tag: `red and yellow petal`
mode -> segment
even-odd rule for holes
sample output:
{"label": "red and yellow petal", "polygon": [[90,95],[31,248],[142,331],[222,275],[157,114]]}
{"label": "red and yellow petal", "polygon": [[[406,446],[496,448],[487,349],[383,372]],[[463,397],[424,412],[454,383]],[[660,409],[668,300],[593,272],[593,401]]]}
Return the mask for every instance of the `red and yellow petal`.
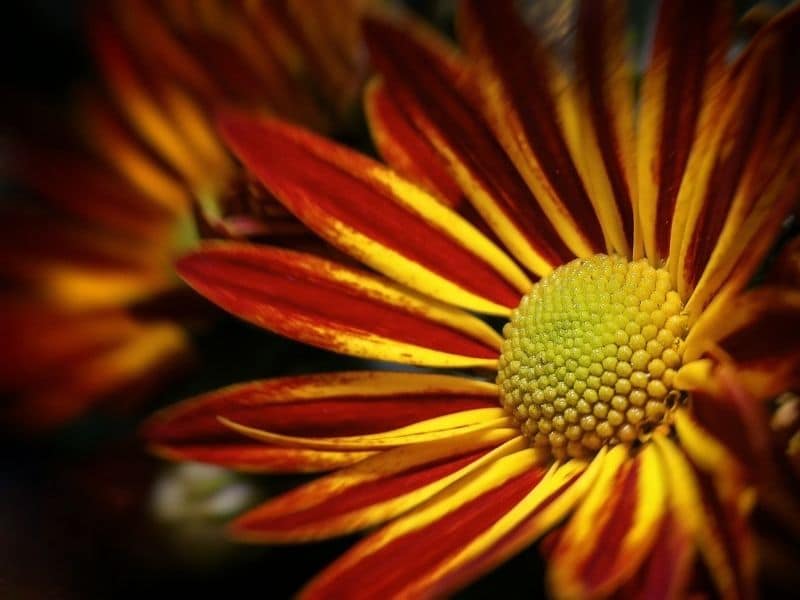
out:
{"label": "red and yellow petal", "polygon": [[224,417],[219,417],[219,422],[235,431],[252,439],[281,446],[327,450],[372,450],[397,448],[432,441],[447,439],[455,436],[494,429],[513,427],[513,420],[499,407],[464,410],[424,420],[392,430],[360,435],[328,437],[314,437],[282,435],[254,427],[245,426]]}
{"label": "red and yellow petal", "polygon": [[625,35],[626,19],[624,3],[613,0],[581,2],[577,30],[576,60],[578,96],[580,105],[579,115],[585,180],[607,238],[610,251],[627,256],[642,254],[641,249],[634,250],[634,234],[640,237],[634,212],[639,206],[634,200],[636,192],[635,172],[634,95],[632,66],[629,61]]}
{"label": "red and yellow petal", "polygon": [[301,592],[301,597],[306,599],[334,597],[365,598],[425,595],[427,590],[413,589],[417,579],[429,572],[491,526],[518,503],[541,481],[546,471],[540,464],[542,457],[528,448],[503,457],[470,476],[455,483],[406,516],[395,521],[355,546],[324,571]]}
{"label": "red and yellow petal", "polygon": [[553,465],[538,484],[518,503],[494,524],[434,569],[417,578],[410,588],[411,595],[417,593],[432,596],[446,595],[474,580],[527,547],[564,518],[582,498],[595,480],[604,459],[605,451],[601,452],[588,466],[584,461],[573,460]]}
{"label": "red and yellow petal", "polygon": [[152,148],[189,181],[198,185],[207,179],[206,165],[196,149],[190,145],[168,113],[154,90],[155,82],[149,81],[124,44],[109,16],[98,12],[92,15],[90,26],[91,40],[98,60],[116,100],[127,117],[142,137]]}
{"label": "red and yellow petal", "polygon": [[228,113],[220,119],[222,132],[236,154],[273,194],[312,230],[338,248],[401,283],[441,300],[480,312],[505,315],[518,303],[519,296],[530,288],[531,282],[508,256],[467,221],[431,197],[428,193],[372,159],[303,130],[278,121]]}
{"label": "red and yellow petal", "polygon": [[[407,20],[395,23],[374,19],[365,21],[365,34],[373,63],[382,76],[389,95],[402,109],[416,128],[445,160],[451,175],[484,220],[515,257],[532,272],[542,276],[573,256],[549,221],[512,163],[506,155],[482,115],[476,87],[466,62],[461,59],[450,44],[420,23]],[[398,142],[410,142],[411,138],[397,138]],[[428,68],[420,70],[418,64],[425,64]]]}
{"label": "red and yellow petal", "polygon": [[686,597],[697,557],[697,539],[700,534],[703,519],[700,507],[700,498],[692,469],[683,453],[669,437],[658,434],[652,437],[663,463],[667,489],[667,510],[658,532],[653,546],[638,572],[620,591],[623,596],[635,598],[661,598],[677,600]]}
{"label": "red and yellow petal", "polygon": [[100,155],[105,157],[114,169],[135,189],[165,209],[176,215],[188,210],[190,200],[181,177],[152,155],[126,126],[123,117],[116,112],[109,101],[98,94],[86,94],[81,98],[80,109],[80,119],[87,132],[93,150]]}
{"label": "red and yellow petal", "polygon": [[679,290],[688,300],[687,309],[695,320],[713,296],[729,278],[739,290],[747,283],[768,251],[786,214],[790,211],[800,190],[800,142],[800,85],[794,75],[800,67],[798,39],[800,35],[800,9],[793,6],[759,33],[732,69],[729,96],[719,118],[718,132],[706,152],[704,171],[693,183],[694,201],[688,217],[677,270]]}
{"label": "red and yellow petal", "polygon": [[245,514],[232,524],[231,533],[238,539],[262,542],[295,542],[321,539],[346,534],[383,523],[415,507],[456,481],[509,453],[523,449],[525,444],[515,429],[495,429],[386,451],[348,468],[291,491]]}
{"label": "red and yellow petal", "polygon": [[[276,20],[282,22],[281,26],[302,51],[302,61],[300,75],[315,88],[319,87],[326,105],[333,108],[343,118],[351,117],[352,103],[357,100],[359,90],[367,69],[367,63],[360,31],[360,19],[365,13],[381,10],[381,1],[369,0],[325,0],[310,4],[306,2],[267,3],[251,2],[252,12],[264,11],[271,12]],[[275,38],[270,35],[269,42]]]}
{"label": "red and yellow petal", "polygon": [[707,354],[712,356],[720,354],[735,363],[738,379],[753,396],[760,399],[768,399],[798,384],[798,370],[800,366],[800,342],[793,333],[800,328],[800,292],[788,288],[768,286],[745,293],[726,302],[719,301],[712,303],[691,330],[686,341],[684,361],[689,362]]}
{"label": "red and yellow petal", "polygon": [[28,293],[38,298],[53,302],[61,308],[78,309],[95,309],[143,299],[174,286],[175,279],[168,266],[168,256],[165,249],[156,245],[142,245],[141,240],[60,216],[20,213],[4,214],[0,222],[0,277],[7,283],[23,283]]}
{"label": "red and yellow petal", "polygon": [[437,151],[435,147],[415,125],[412,119],[391,94],[382,80],[376,76],[366,88],[364,103],[372,139],[383,159],[400,173],[434,193],[436,199],[458,211],[466,198],[457,183],[449,173],[445,158]]}
{"label": "red and yellow petal", "polygon": [[136,45],[136,49],[149,64],[156,64],[176,80],[181,82],[201,98],[208,99],[221,96],[223,92],[207,71],[199,57],[192,53],[170,27],[169,15],[162,13],[158,3],[148,0],[127,0],[114,3],[115,15],[126,38]]}
{"label": "red and yellow petal", "polygon": [[729,3],[725,0],[715,0],[698,4],[689,0],[662,3],[649,63],[642,86],[638,121],[637,148],[638,196],[639,212],[646,255],[654,264],[662,263],[675,252],[670,241],[677,198],[695,142],[718,119],[719,103],[722,99],[726,74],[725,57],[729,47],[732,22]]}
{"label": "red and yellow petal", "polygon": [[128,315],[116,310],[103,310],[74,312],[28,301],[24,304],[3,302],[0,323],[5,338],[0,351],[0,392],[11,395],[14,401],[3,409],[2,420],[30,430],[57,427],[112,396],[119,402],[147,392],[151,387],[183,366],[189,353],[189,343],[185,332],[179,327],[167,322],[138,323]]}
{"label": "red and yellow petal", "polygon": [[577,116],[574,92],[551,59],[544,45],[525,24],[511,2],[475,2],[464,2],[461,16],[461,36],[476,68],[487,116],[495,133],[555,229],[571,251],[580,256],[586,256],[605,250],[606,243],[600,222],[596,211],[571,152],[567,137],[572,122]]}
{"label": "red and yellow petal", "polygon": [[202,249],[181,259],[178,264],[179,273],[197,291],[230,312],[253,323],[299,341],[346,354],[410,364],[445,367],[479,367],[492,369],[495,365],[501,342],[499,335],[482,321],[462,311],[406,290],[382,278],[311,255],[265,246],[221,242],[206,244]]}
{"label": "red and yellow petal", "polygon": [[698,540],[698,544],[716,585],[723,597],[752,597],[754,588],[756,564],[754,547],[747,521],[755,500],[753,489],[747,486],[742,465],[721,442],[715,439],[687,413],[682,410],[675,414],[675,427],[682,448],[695,467],[695,476],[697,495],[703,508],[703,519]]}
{"label": "red and yellow petal", "polygon": [[244,466],[249,470],[311,470],[338,467],[352,462],[348,454],[364,458],[368,452],[344,452],[259,445],[262,450],[221,423],[217,417],[224,417],[242,424],[290,435],[349,436],[381,432],[411,425],[419,421],[466,410],[495,407],[497,390],[492,384],[460,377],[388,372],[356,372],[336,374],[315,375],[254,382],[225,388],[176,405],[156,414],[145,426],[143,434],[157,452],[174,459],[197,460],[210,456],[217,462],[231,466]]}
{"label": "red and yellow petal", "polygon": [[15,147],[9,170],[13,178],[33,190],[58,210],[95,227],[116,232],[129,238],[133,242],[161,246],[164,238],[169,236],[175,213],[144,194],[139,194],[113,173],[80,154],[52,150],[43,145],[20,145]]}
{"label": "red and yellow petal", "polygon": [[419,421],[455,412],[496,406],[497,388],[492,384],[463,377],[410,373],[368,371],[300,376],[258,381],[220,389],[165,409],[153,416],[144,429],[144,434],[152,443],[162,444],[231,438],[229,429],[219,423],[218,417],[224,417],[242,424],[287,434],[305,434],[314,436],[367,434],[410,425]]}
{"label": "red and yellow petal", "polygon": [[249,473],[285,474],[300,473],[317,473],[330,471],[350,466],[374,455],[375,452],[329,451],[276,447],[245,440],[244,442],[208,443],[169,445],[154,445],[149,449],[157,456],[166,460],[178,462],[201,462]]}
{"label": "red and yellow petal", "polygon": [[622,446],[610,451],[594,484],[565,527],[551,558],[549,585],[551,592],[557,597],[602,597],[611,593],[635,573],[650,551],[666,510],[666,489],[663,463],[653,445],[646,445],[639,454],[632,458],[627,457],[628,447]]}

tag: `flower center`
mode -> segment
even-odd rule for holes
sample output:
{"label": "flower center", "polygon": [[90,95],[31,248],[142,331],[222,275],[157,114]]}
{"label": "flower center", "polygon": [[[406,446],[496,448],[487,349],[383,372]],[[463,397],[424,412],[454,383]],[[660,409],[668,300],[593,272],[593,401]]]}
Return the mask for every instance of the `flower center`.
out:
{"label": "flower center", "polygon": [[549,447],[556,458],[587,456],[604,446],[646,439],[653,429],[665,422],[679,395],[672,387],[674,376],[681,363],[682,343],[687,331],[687,318],[681,314],[683,307],[679,294],[672,289],[670,275],[666,270],[653,268],[646,260],[630,261],[621,257],[598,255],[587,259],[577,259],[560,267],[538,282],[522,300],[503,330],[504,337],[497,378],[503,407],[516,419],[522,432],[536,446]]}

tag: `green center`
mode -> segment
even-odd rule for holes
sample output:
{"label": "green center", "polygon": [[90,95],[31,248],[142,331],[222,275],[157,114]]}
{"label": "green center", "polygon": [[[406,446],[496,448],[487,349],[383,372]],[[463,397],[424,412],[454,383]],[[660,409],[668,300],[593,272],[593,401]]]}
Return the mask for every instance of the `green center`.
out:
{"label": "green center", "polygon": [[671,388],[674,376],[681,363],[681,348],[687,325],[680,296],[672,289],[670,275],[666,270],[653,268],[646,260],[630,261],[620,257],[597,255],[587,259],[578,259],[560,267],[538,282],[523,299],[504,328],[504,340],[497,378],[502,405],[517,421],[521,430],[536,446],[549,447],[555,457],[582,457],[593,453],[603,446],[645,439],[654,428],[664,423],[677,395]]}

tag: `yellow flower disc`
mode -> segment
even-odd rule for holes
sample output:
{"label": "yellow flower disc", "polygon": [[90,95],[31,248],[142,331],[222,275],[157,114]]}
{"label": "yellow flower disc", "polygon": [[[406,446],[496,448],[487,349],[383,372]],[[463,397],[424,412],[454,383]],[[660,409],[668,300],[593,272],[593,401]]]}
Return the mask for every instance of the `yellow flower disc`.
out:
{"label": "yellow flower disc", "polygon": [[549,447],[556,457],[582,457],[597,451],[601,446],[640,441],[665,420],[676,398],[671,385],[681,362],[681,347],[688,327],[680,297],[672,288],[668,271],[654,268],[646,260],[632,261],[619,257],[597,255],[587,259],[577,259],[560,267],[537,283],[522,300],[503,330],[504,338],[497,379],[502,405],[517,421],[521,430],[536,446]]}

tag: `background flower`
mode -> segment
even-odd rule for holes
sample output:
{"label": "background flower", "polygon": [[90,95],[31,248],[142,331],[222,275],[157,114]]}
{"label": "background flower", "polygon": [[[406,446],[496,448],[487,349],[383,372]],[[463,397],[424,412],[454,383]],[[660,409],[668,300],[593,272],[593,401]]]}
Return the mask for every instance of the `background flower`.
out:
{"label": "background flower", "polygon": [[366,72],[364,50],[359,40],[358,16],[374,2],[263,2],[179,4],[144,1],[97,3],[87,13],[87,33],[104,82],[79,91],[74,112],[53,118],[47,108],[18,110],[7,115],[11,129],[6,174],[20,189],[14,202],[5,202],[2,218],[2,328],[7,338],[2,350],[0,389],[9,399],[3,413],[17,428],[50,428],[69,421],[89,408],[110,399],[118,406],[153,393],[167,376],[187,366],[192,351],[188,327],[208,320],[210,312],[188,296],[173,273],[171,261],[203,235],[243,237],[258,236],[293,243],[306,230],[259,187],[243,178],[213,129],[213,113],[224,104],[279,115],[327,132],[347,132],[358,122],[355,104]]}

